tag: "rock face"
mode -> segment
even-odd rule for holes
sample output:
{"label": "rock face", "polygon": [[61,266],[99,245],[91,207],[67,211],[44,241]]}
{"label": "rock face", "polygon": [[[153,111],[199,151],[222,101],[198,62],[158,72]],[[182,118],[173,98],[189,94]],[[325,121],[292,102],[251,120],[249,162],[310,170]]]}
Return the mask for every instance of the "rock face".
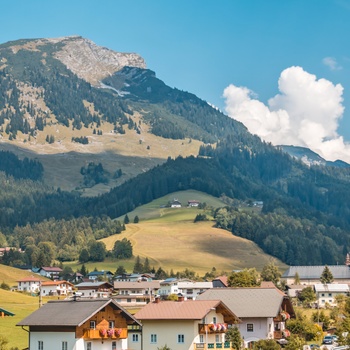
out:
{"label": "rock face", "polygon": [[78,76],[95,86],[100,86],[100,81],[127,66],[142,68],[147,68],[144,60],[140,55],[133,53],[124,53],[116,52],[107,48],[98,46],[90,40],[77,36],[72,37],[65,37],[57,39],[48,39],[56,42],[59,41],[64,44],[62,49],[55,53],[55,57],[61,61],[69,69]]}

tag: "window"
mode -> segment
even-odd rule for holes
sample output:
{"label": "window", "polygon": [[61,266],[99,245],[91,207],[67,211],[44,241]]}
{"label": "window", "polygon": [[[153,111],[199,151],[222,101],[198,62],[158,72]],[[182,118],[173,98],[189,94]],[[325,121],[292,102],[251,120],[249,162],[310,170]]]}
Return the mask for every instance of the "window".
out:
{"label": "window", "polygon": [[217,335],[215,335],[215,342],[218,343],[220,342],[220,337],[217,333]]}
{"label": "window", "polygon": [[331,297],[333,295],[330,293],[328,293],[328,296]]}
{"label": "window", "polygon": [[67,341],[62,341],[62,350],[68,350]]}
{"label": "window", "polygon": [[114,328],[114,321],[109,321],[109,327],[110,329]]}
{"label": "window", "polygon": [[199,335],[199,341],[200,343],[204,343],[204,335]]}
{"label": "window", "polygon": [[90,321],[90,329],[96,329],[96,321]]}
{"label": "window", "polygon": [[112,344],[112,350],[117,350],[117,346],[116,343],[117,345],[116,341],[113,341]]}
{"label": "window", "polygon": [[157,334],[151,334],[151,343],[157,343]]}
{"label": "window", "polygon": [[43,345],[43,341],[38,341],[38,350],[43,350],[44,349]]}
{"label": "window", "polygon": [[127,299],[127,303],[131,303],[132,300],[129,298]]}
{"label": "window", "polygon": [[184,334],[178,334],[178,343],[184,343]]}
{"label": "window", "polygon": [[213,323],[216,324],[217,323],[217,319],[214,315],[213,319]]}
{"label": "window", "polygon": [[92,343],[91,342],[87,342],[87,348],[85,349],[89,350],[92,350]]}
{"label": "window", "polygon": [[247,324],[247,332],[253,332],[253,324]]}
{"label": "window", "polygon": [[139,335],[137,334],[132,334],[132,342],[138,342],[139,340]]}

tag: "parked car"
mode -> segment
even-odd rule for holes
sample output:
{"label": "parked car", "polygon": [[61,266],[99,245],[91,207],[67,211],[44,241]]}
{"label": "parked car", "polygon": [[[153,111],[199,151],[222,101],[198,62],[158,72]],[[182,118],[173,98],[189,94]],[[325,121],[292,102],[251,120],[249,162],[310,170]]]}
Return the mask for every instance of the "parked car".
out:
{"label": "parked car", "polygon": [[333,336],[328,335],[330,336],[325,336],[323,339],[322,345],[323,344],[333,344],[334,342]]}
{"label": "parked car", "polygon": [[321,347],[317,344],[309,344],[310,349],[313,350],[317,350]]}

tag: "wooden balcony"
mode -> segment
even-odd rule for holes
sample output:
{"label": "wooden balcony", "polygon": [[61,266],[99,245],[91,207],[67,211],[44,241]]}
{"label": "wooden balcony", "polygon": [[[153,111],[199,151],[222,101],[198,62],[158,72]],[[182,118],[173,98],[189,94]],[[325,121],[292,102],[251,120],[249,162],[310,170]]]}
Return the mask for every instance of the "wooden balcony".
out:
{"label": "wooden balcony", "polygon": [[194,346],[194,350],[200,350],[217,349],[235,349],[235,347],[229,342],[225,342],[223,343],[195,343]]}
{"label": "wooden balcony", "polygon": [[217,334],[224,333],[226,332],[228,327],[226,323],[220,323],[218,324],[200,324],[198,325],[199,329],[198,330],[199,334]]}
{"label": "wooden balcony", "polygon": [[[84,329],[84,333],[83,338],[86,339],[126,339],[128,335],[128,331],[127,328],[113,328],[114,332],[107,332],[112,329],[106,329],[106,334],[103,334],[100,329]],[[114,333],[110,335],[109,333]]]}

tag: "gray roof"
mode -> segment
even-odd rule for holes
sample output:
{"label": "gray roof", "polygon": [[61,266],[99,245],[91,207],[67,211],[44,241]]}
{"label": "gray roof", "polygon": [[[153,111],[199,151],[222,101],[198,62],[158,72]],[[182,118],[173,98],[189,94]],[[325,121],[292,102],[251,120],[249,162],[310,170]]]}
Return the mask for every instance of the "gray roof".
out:
{"label": "gray roof", "polygon": [[105,285],[110,288],[113,288],[113,285],[111,283],[103,281],[99,282],[82,282],[74,286],[79,289],[79,288],[86,287],[92,287],[90,288],[99,287]]}
{"label": "gray roof", "polygon": [[154,289],[159,289],[160,287],[160,281],[158,280],[156,281],[138,281],[140,282],[134,281],[136,282],[131,281],[127,282],[128,281],[114,281],[114,288],[117,289],[149,289],[147,288]]}
{"label": "gray roof", "polygon": [[214,288],[206,291],[197,297],[197,300],[221,300],[228,306],[230,310],[240,318],[255,317],[274,317],[278,315],[285,295],[275,288]]}
{"label": "gray roof", "polygon": [[[320,266],[291,266],[283,273],[282,278],[294,278],[297,272],[300,279],[319,279],[326,265],[322,265]],[[334,279],[350,279],[350,267],[346,265],[329,265],[328,267],[332,274]]]}
{"label": "gray roof", "polygon": [[123,315],[127,320],[138,323],[138,321],[115,301],[111,299],[85,299],[83,300],[78,300],[50,301],[21,321],[16,325],[19,326],[80,326],[103,308],[109,305],[116,309],[122,310]]}

